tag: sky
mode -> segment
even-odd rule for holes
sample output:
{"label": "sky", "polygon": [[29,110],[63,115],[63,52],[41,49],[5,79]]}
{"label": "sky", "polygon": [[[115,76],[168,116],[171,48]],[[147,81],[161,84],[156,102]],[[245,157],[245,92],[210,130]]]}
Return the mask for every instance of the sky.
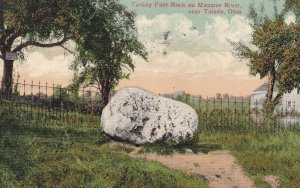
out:
{"label": "sky", "polygon": [[[176,91],[185,91],[194,95],[213,96],[217,93],[227,93],[238,96],[245,96],[251,94],[254,89],[265,81],[250,75],[246,60],[242,61],[237,60],[232,54],[232,49],[226,40],[239,41],[249,44],[251,39],[252,29],[249,24],[249,20],[247,17],[249,4],[255,2],[257,8],[263,3],[268,14],[273,10],[272,0],[208,0],[204,1],[190,0],[160,0],[120,0],[123,4],[136,13],[136,25],[139,35],[139,39],[145,46],[149,53],[149,58],[148,63],[138,57],[133,57],[136,67],[129,80],[122,80],[116,89],[131,86],[138,86],[156,93],[170,93]],[[25,79],[31,81],[52,84],[52,83],[64,85],[69,84],[72,78],[72,72],[68,69],[74,57],[61,48],[46,48],[48,49],[30,48],[26,54],[26,61],[22,62],[16,62],[15,75],[19,74],[21,80]],[[206,8],[198,7],[198,3],[211,4],[222,4],[221,8]],[[225,2],[237,7],[230,10],[224,7]],[[184,3],[186,7],[182,8],[176,7],[171,7],[172,2],[178,5]],[[293,21],[293,16],[287,16],[287,22]],[[208,14],[211,9],[214,9],[216,14]],[[282,1],[279,1],[278,8],[282,8]],[[187,7],[189,4],[195,4],[196,7]],[[163,39],[168,31],[167,40]],[[168,7],[158,7],[163,5],[167,4]],[[0,70],[0,76],[2,76],[2,70]],[[152,4],[150,9],[148,4]],[[225,12],[222,15],[220,11]],[[153,7],[156,3],[157,7]],[[194,10],[194,14],[190,13]],[[233,12],[236,14],[228,14]],[[0,65],[2,68],[2,61]]]}

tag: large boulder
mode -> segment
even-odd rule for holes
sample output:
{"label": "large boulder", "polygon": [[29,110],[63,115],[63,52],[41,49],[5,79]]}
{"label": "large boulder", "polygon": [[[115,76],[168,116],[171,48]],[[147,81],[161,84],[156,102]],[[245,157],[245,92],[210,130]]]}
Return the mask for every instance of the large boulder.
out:
{"label": "large boulder", "polygon": [[186,104],[166,98],[158,96],[137,88],[124,88],[118,92],[113,96],[108,104],[103,110],[101,118],[101,126],[104,132],[113,138],[124,141],[128,141],[135,144],[153,143],[157,141],[162,141],[171,140],[177,143],[192,138],[197,130],[198,122],[198,116],[193,108]]}

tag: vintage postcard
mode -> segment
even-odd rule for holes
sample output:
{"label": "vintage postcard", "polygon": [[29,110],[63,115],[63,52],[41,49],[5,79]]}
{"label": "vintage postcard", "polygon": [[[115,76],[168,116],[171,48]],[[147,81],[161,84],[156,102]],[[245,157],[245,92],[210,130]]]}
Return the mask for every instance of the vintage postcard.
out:
{"label": "vintage postcard", "polygon": [[0,5],[0,187],[161,187],[174,188],[206,187],[219,188],[282,187],[295,188],[300,187],[300,57],[300,1],[294,0],[79,0],[1,0]]}

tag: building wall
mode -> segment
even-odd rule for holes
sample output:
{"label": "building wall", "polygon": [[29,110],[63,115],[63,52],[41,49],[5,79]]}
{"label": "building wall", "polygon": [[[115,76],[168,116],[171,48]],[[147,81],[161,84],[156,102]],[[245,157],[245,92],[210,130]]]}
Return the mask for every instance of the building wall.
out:
{"label": "building wall", "polygon": [[250,103],[251,101],[251,107],[252,109],[256,108],[258,109],[262,109],[264,101],[266,97],[265,98],[266,92],[264,91],[260,91],[258,92],[254,92],[251,96]]}
{"label": "building wall", "polygon": [[[286,110],[290,112],[294,111],[296,112],[300,112],[300,94],[299,90],[295,89],[288,93],[287,93],[283,95],[281,100],[276,108],[276,111],[279,112],[286,112]],[[251,107],[253,110],[256,106],[258,109],[262,109],[265,99],[266,91],[257,91],[259,92],[254,92],[251,96]],[[274,92],[274,98],[277,94],[277,92]]]}
{"label": "building wall", "polygon": [[300,112],[300,94],[298,90],[297,89],[293,89],[291,93],[288,93],[284,94],[280,102],[280,109],[281,111],[285,111],[286,110],[290,112],[294,111],[296,112]]}

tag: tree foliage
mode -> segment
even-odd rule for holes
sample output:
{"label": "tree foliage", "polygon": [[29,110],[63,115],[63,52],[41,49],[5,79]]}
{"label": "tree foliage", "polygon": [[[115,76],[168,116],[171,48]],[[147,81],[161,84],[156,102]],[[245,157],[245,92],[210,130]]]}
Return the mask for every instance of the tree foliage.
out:
{"label": "tree foliage", "polygon": [[[249,60],[248,65],[250,70],[250,74],[255,76],[259,75],[261,79],[267,78],[268,82],[268,90],[266,96],[266,100],[265,104],[273,111],[275,106],[279,101],[284,93],[292,90],[300,85],[300,61],[299,57],[300,47],[300,43],[299,39],[300,35],[299,31],[300,27],[299,22],[288,24],[285,21],[285,17],[284,13],[278,14],[275,10],[274,18],[263,17],[262,21],[257,21],[258,17],[254,12],[250,6],[250,12],[257,17],[252,17],[253,23],[252,25],[253,31],[251,43],[252,47],[248,46],[242,42],[230,42],[234,48],[234,55],[240,59],[245,59]],[[277,85],[279,90],[276,96],[273,96],[275,83]]]}
{"label": "tree foliage", "polygon": [[120,80],[129,77],[130,72],[134,70],[134,63],[132,57],[134,54],[147,60],[147,54],[143,45],[139,42],[134,20],[135,14],[129,11],[117,1],[107,1],[101,4],[97,3],[89,9],[87,14],[82,21],[79,29],[81,34],[75,41],[77,45],[76,53],[76,59],[71,67],[74,71],[74,84],[78,86],[81,85],[96,85],[100,92],[103,104],[103,106],[107,104],[110,91],[118,84]]}
{"label": "tree foliage", "polygon": [[85,3],[80,0],[71,0],[67,1],[63,0],[18,0],[16,1],[1,1],[0,12],[0,35],[1,49],[6,46],[5,50],[9,50],[13,52],[18,52],[29,46],[48,47],[57,46],[63,44],[63,41],[70,39],[72,35],[78,35],[78,20],[80,16],[80,7],[83,7]]}
{"label": "tree foliage", "polygon": [[286,0],[285,3],[285,11],[291,11],[295,13],[297,20],[299,20],[300,18],[300,1],[298,0]]}
{"label": "tree foliage", "polygon": [[61,46],[70,39],[79,35],[78,30],[78,22],[80,15],[80,8],[85,5],[84,1],[78,0],[7,0],[3,1],[0,1],[0,57],[4,62],[4,73],[2,81],[2,89],[7,92],[11,92],[13,65],[14,60],[6,60],[6,52],[11,52],[18,53],[20,57],[23,57],[24,51],[27,48],[31,46],[42,47],[48,47]]}

